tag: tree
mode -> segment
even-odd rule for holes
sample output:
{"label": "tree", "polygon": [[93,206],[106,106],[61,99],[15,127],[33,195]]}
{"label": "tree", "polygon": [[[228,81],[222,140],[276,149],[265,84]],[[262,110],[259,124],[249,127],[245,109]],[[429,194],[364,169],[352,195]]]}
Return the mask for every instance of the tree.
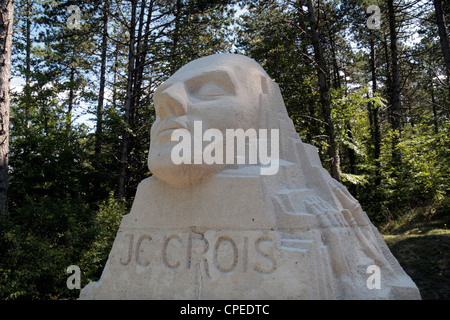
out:
{"label": "tree", "polygon": [[329,84],[327,67],[320,39],[319,22],[315,12],[314,0],[307,0],[311,36],[314,49],[315,60],[319,84],[319,88],[320,98],[324,120],[326,123],[326,132],[328,136],[328,154],[330,162],[331,176],[338,181],[341,182],[341,174],[339,154],[336,138],[334,123],[332,116],[331,99],[329,90],[330,86]]}
{"label": "tree", "polygon": [[438,31],[442,52],[447,70],[448,75],[450,76],[450,50],[449,41],[448,41],[446,28],[444,20],[444,15],[442,5],[442,1],[440,0],[433,0],[435,11],[436,20],[438,28]]}
{"label": "tree", "polygon": [[131,199],[138,184],[146,174],[147,166],[145,156],[148,151],[149,130],[154,117],[154,111],[151,101],[153,90],[176,70],[186,63],[201,56],[220,51],[228,51],[231,46],[225,31],[230,23],[229,18],[226,14],[229,1],[217,0],[212,2],[204,1],[176,1],[166,2],[153,0],[149,2],[132,0],[126,8],[126,14],[129,18],[129,24],[118,21],[121,30],[126,30],[126,37],[122,43],[126,46],[126,64],[124,72],[126,81],[124,94],[121,135],[119,181],[119,197],[123,199]]}
{"label": "tree", "polygon": [[9,159],[9,129],[10,95],[11,54],[12,42],[13,9],[14,9],[12,0],[2,0],[0,3],[0,217],[2,220],[6,220],[8,215],[8,181]]}
{"label": "tree", "polygon": [[[130,0],[132,9],[131,12],[129,34],[128,63],[128,65],[126,95],[124,110],[124,126],[122,135],[121,150],[121,166],[119,180],[119,197],[121,200],[125,198],[126,192],[127,173],[129,145],[130,115],[133,100],[133,82],[135,70],[135,64],[136,54],[135,50],[136,34],[135,36],[136,28],[136,22],[137,0]],[[145,8],[141,8],[142,12]]]}
{"label": "tree", "polygon": [[311,41],[306,32],[307,19],[303,13],[300,2],[296,2],[294,7],[285,2],[271,1],[254,1],[247,3],[246,13],[240,16],[238,22],[236,45],[241,53],[254,59],[262,65],[266,71],[277,83],[280,87],[287,110],[302,140],[318,147],[321,158],[326,147],[322,116],[320,112],[320,103],[315,85],[316,77],[312,76],[315,72],[314,59],[311,55]]}
{"label": "tree", "polygon": [[[325,165],[336,179],[341,179],[338,141],[333,120],[330,90],[330,78],[337,89],[341,86],[341,75],[338,62],[339,51],[337,29],[333,24],[335,11],[330,12],[317,28],[327,37],[319,36],[319,30],[315,30],[315,42],[311,30],[309,12],[304,10],[304,1],[289,1],[261,0],[246,2],[248,12],[240,17],[238,33],[238,46],[243,53],[253,58],[261,64],[272,78],[278,83],[282,92],[287,110],[303,140],[318,147],[320,156],[325,159]],[[317,61],[320,55],[321,61]],[[333,70],[332,74],[327,70]]]}
{"label": "tree", "polygon": [[100,74],[99,89],[97,109],[96,139],[95,142],[95,153],[98,157],[101,152],[102,141],[103,121],[103,113],[105,96],[106,76],[106,64],[108,45],[108,25],[109,3],[108,1],[105,1],[102,10],[103,10],[102,25],[101,55],[101,63]]}
{"label": "tree", "polygon": [[398,148],[401,132],[401,119],[402,113],[400,91],[401,90],[400,83],[400,74],[398,58],[397,30],[396,15],[394,4],[394,0],[387,0],[389,26],[391,58],[391,76],[392,81],[390,90],[391,92],[390,100],[391,106],[391,120],[393,132],[392,155],[394,166],[399,166],[401,159]]}

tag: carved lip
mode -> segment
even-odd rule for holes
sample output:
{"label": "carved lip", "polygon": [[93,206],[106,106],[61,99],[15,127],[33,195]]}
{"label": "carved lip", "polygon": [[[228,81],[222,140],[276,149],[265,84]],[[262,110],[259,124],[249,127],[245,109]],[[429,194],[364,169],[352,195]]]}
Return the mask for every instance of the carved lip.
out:
{"label": "carved lip", "polygon": [[158,130],[156,135],[159,136],[161,136],[165,134],[170,133],[177,129],[184,129],[189,130],[184,125],[179,122],[175,120],[176,121],[171,121],[164,123],[161,124],[159,130]]}

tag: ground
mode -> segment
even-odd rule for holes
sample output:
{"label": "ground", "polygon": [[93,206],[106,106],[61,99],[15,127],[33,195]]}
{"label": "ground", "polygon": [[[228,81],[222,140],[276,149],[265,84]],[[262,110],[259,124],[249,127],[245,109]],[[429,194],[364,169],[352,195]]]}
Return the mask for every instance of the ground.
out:
{"label": "ground", "polygon": [[394,255],[407,273],[411,277],[418,287],[424,300],[446,300],[450,299],[450,212],[448,212],[448,207],[442,209],[430,207],[417,208],[406,214],[394,223],[388,223],[383,226],[379,227],[381,234]]}

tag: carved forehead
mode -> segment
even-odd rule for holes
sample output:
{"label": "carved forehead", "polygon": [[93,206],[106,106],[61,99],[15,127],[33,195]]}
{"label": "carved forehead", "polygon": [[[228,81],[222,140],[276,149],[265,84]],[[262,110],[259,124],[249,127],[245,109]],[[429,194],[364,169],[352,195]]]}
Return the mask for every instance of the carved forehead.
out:
{"label": "carved forehead", "polygon": [[174,75],[174,76],[180,73],[193,72],[197,69],[204,67],[218,68],[223,67],[228,68],[234,72],[238,75],[242,73],[252,72],[258,71],[264,75],[268,77],[268,76],[262,67],[252,59],[242,55],[236,54],[215,54],[209,56],[203,57],[190,62],[178,70]]}
{"label": "carved forehead", "polygon": [[176,72],[156,90],[155,95],[156,96],[170,86],[176,83],[183,82],[196,77],[207,74],[215,74],[218,76],[227,77],[236,85],[242,86],[245,89],[252,91],[258,90],[259,88],[255,89],[255,84],[259,85],[260,77],[255,80],[255,76],[262,76],[269,77],[262,67],[252,59],[238,54],[216,54],[197,59],[185,65]]}

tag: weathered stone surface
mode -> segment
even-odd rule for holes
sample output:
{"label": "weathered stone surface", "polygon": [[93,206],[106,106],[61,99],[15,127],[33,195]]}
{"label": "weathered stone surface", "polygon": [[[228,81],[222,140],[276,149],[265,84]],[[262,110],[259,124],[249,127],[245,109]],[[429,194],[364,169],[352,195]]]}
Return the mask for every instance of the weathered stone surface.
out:
{"label": "weathered stone surface", "polygon": [[[140,183],[131,212],[124,216],[100,282],[91,283],[81,291],[80,299],[421,299],[417,287],[397,262],[359,204],[342,185],[335,181],[322,166],[315,147],[304,143],[300,140],[287,113],[278,87],[254,61],[242,56],[225,54],[209,56],[192,62],[182,68],[158,90],[155,99],[158,117],[152,128],[152,141],[149,158],[149,166],[154,175]],[[159,135],[164,125],[178,123],[174,128],[185,128],[191,133],[193,120],[202,120],[206,128],[216,128],[223,131],[228,128],[262,128],[279,130],[279,168],[275,175],[261,175],[261,164],[207,165],[198,164],[175,166],[170,157],[170,151],[175,143],[170,141],[170,135]],[[370,289],[367,284],[371,273],[367,273],[368,267],[374,265],[380,269],[381,289]],[[204,102],[196,94],[206,86],[211,94]],[[216,85],[222,86],[226,90],[219,94]]]}

